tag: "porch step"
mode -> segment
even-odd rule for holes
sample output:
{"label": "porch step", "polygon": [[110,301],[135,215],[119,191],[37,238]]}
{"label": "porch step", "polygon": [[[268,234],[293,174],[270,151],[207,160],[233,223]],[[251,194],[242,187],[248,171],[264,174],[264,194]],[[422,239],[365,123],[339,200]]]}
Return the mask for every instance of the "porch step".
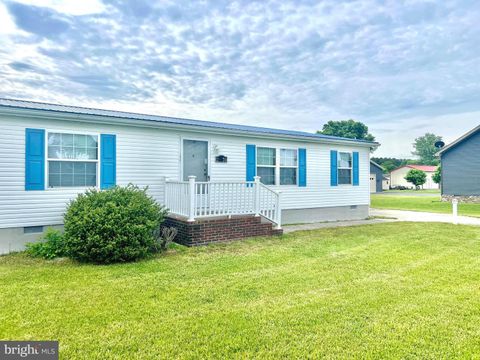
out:
{"label": "porch step", "polygon": [[256,217],[252,215],[239,216],[205,219],[200,219],[193,222],[189,222],[183,219],[172,217],[167,217],[163,226],[174,227],[178,229],[178,234],[175,241],[183,245],[192,246],[202,245],[212,243],[229,241],[258,236],[276,236],[284,234],[282,229],[276,229],[273,223],[262,217]]}

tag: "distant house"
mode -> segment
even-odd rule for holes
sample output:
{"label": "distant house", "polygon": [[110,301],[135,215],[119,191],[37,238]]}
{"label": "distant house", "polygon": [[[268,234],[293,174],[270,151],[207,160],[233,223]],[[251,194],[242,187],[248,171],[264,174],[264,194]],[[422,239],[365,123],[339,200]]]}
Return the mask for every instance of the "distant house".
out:
{"label": "distant house", "polygon": [[438,189],[440,186],[433,181],[432,177],[437,169],[437,166],[421,165],[406,165],[391,171],[390,178],[390,184],[391,188],[393,188],[401,186],[409,188],[414,188],[413,184],[405,180],[405,177],[411,169],[415,169],[420,170],[425,172],[427,176],[426,183],[421,187],[424,189]]}
{"label": "distant house", "polygon": [[370,191],[371,193],[382,192],[383,190],[382,182],[384,177],[383,174],[384,169],[380,165],[375,162],[371,160],[370,161]]}
{"label": "distant house", "polygon": [[441,159],[442,169],[442,199],[449,199],[454,196],[462,200],[468,200],[480,202],[480,125],[479,125],[450,144],[441,149],[438,153]]}
{"label": "distant house", "polygon": [[389,190],[390,188],[390,176],[388,175],[384,175],[383,178],[382,184],[382,188],[385,192],[385,190]]}

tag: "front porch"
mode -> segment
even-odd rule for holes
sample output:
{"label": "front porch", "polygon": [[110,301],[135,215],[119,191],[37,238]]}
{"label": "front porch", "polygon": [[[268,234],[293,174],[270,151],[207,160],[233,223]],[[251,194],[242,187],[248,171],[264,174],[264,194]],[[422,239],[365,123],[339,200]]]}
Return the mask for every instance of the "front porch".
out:
{"label": "front porch", "polygon": [[260,182],[260,177],[255,177],[253,181],[223,182],[196,182],[196,176],[189,176],[187,181],[165,181],[165,205],[169,210],[169,216],[165,223],[166,226],[174,226],[179,230],[177,241],[186,245],[197,245],[256,236],[268,236],[282,234],[281,221],[281,193],[271,189]]}

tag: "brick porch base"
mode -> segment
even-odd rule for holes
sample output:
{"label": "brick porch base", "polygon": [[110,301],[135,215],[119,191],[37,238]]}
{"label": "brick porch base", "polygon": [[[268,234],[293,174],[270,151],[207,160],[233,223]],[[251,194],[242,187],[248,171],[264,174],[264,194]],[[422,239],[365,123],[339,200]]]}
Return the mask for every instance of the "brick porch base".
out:
{"label": "brick porch base", "polygon": [[247,216],[237,216],[209,219],[200,219],[193,222],[189,222],[183,219],[171,217],[166,218],[163,226],[174,227],[178,229],[178,234],[174,242],[189,246],[194,246],[207,244],[211,243],[228,241],[257,236],[265,236],[282,235],[283,229],[274,229],[273,224],[269,222],[265,222],[259,217],[249,215]]}

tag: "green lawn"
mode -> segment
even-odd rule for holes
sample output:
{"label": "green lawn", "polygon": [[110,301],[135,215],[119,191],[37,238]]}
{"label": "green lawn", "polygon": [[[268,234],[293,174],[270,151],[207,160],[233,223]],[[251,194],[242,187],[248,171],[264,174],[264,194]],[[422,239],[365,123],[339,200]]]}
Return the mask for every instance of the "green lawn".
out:
{"label": "green lawn", "polygon": [[[405,210],[420,211],[440,213],[452,213],[452,205],[448,202],[443,202],[440,200],[440,196],[436,197],[432,196],[404,196],[372,194],[371,197],[371,208],[386,209]],[[480,217],[480,204],[471,204],[460,203],[458,206],[459,215]]]}
{"label": "green lawn", "polygon": [[0,339],[59,339],[61,358],[107,359],[196,358],[317,358],[323,355],[341,358],[357,357],[366,358],[467,358],[480,357],[480,228],[445,224],[403,223],[387,223],[377,225],[298,232],[272,239],[256,239],[222,245],[187,249],[179,247],[157,258],[137,263],[109,266],[79,265],[66,260],[48,262],[26,258],[23,254],[0,257]]}

